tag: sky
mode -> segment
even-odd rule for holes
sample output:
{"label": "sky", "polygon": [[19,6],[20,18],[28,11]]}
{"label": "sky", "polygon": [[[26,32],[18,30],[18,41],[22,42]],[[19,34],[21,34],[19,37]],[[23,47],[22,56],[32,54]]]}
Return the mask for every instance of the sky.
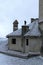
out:
{"label": "sky", "polygon": [[24,24],[24,20],[28,21],[27,22],[28,25],[31,21],[31,18],[38,18],[39,16],[39,0],[0,0],[0,37],[7,37],[5,36],[13,31],[13,24],[14,20],[16,20],[17,19],[19,23],[18,25],[20,29],[23,24]]}

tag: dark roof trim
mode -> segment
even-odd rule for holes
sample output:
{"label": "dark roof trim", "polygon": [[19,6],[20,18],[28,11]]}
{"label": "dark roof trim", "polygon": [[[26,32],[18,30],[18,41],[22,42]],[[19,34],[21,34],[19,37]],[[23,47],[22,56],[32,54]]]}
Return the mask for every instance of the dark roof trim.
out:
{"label": "dark roof trim", "polygon": [[27,37],[33,37],[31,38],[35,37],[33,38],[42,37],[40,36],[24,36]]}
{"label": "dark roof trim", "polygon": [[[37,38],[42,37],[40,36],[22,36],[25,37]],[[5,36],[8,38],[13,37],[23,37],[21,36],[7,36],[9,35]]]}
{"label": "dark roof trim", "polygon": [[23,37],[21,36],[7,36],[9,35],[5,36],[8,38],[13,37]]}

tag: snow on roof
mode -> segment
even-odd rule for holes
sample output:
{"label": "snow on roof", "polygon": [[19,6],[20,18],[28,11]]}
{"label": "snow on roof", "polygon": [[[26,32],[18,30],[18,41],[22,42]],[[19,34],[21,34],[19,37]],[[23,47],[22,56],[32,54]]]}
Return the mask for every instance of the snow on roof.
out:
{"label": "snow on roof", "polygon": [[[38,22],[40,21],[37,20],[33,22],[28,25],[29,27],[29,31],[23,36],[41,36],[41,35],[40,31],[38,27]],[[19,30],[14,31],[11,33],[7,35],[7,37],[12,36],[22,36],[22,29],[17,29]]]}
{"label": "snow on roof", "polygon": [[12,36],[21,36],[22,30],[20,29],[15,31],[14,31],[11,33],[7,35],[7,37]]}
{"label": "snow on roof", "polygon": [[40,36],[41,34],[38,27],[38,20],[34,21],[31,25],[30,23],[30,31],[29,31],[23,36]]}

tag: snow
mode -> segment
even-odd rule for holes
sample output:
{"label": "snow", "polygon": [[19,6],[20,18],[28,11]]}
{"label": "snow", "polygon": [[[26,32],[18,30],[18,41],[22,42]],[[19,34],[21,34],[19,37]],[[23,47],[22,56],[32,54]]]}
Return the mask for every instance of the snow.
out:
{"label": "snow", "polygon": [[[16,57],[10,56],[0,53],[0,65],[43,65],[43,58],[42,60],[43,57],[39,56],[33,57],[26,59],[24,59]],[[3,49],[1,50],[5,49],[6,50],[5,46],[3,45],[9,46],[5,43],[7,43],[7,39],[2,39],[1,37],[0,42],[0,49]]]}
{"label": "snow", "polygon": [[[29,25],[29,31],[23,36],[29,36],[27,35],[32,36],[41,36],[41,34],[38,27],[39,20],[35,20],[35,21],[29,24],[28,27]],[[22,29],[19,29],[7,35],[8,37],[11,36],[21,36],[22,34]]]}
{"label": "snow", "polygon": [[29,31],[23,36],[41,36],[41,34],[38,27],[38,21],[37,20],[33,22],[30,26],[30,31]]}
{"label": "snow", "polygon": [[43,65],[43,59],[40,58],[40,56],[35,57],[27,59],[23,59],[15,57],[9,56],[2,54],[0,54],[0,65]]}
{"label": "snow", "polygon": [[41,55],[40,58],[41,59],[43,60],[43,57]]}
{"label": "snow", "polygon": [[28,54],[29,53],[24,53],[11,50],[8,49],[8,39],[0,39],[0,53],[4,53],[5,54],[14,56],[23,58],[27,58]]}
{"label": "snow", "polygon": [[6,38],[0,38],[0,41],[6,41],[8,39]]}
{"label": "snow", "polygon": [[7,46],[8,42],[8,39],[6,38],[0,38],[0,50],[4,50],[2,51],[7,50],[8,46],[7,48],[8,44]]}
{"label": "snow", "polygon": [[8,39],[7,38],[5,39],[0,39],[0,53],[2,53],[12,56],[23,58],[26,58],[24,59],[28,58],[28,56],[36,55],[40,55],[40,52],[34,52],[24,53],[11,50],[8,49]]}
{"label": "snow", "polygon": [[8,36],[21,36],[22,32],[22,30],[20,29],[18,30],[17,30],[7,35]]}

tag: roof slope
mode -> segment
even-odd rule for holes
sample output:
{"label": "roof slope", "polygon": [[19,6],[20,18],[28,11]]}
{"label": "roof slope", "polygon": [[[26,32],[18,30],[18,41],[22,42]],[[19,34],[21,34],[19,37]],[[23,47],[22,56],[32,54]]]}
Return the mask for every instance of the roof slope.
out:
{"label": "roof slope", "polygon": [[21,36],[22,30],[20,29],[15,31],[14,31],[11,33],[7,35],[7,37],[12,36]]}
{"label": "roof slope", "polygon": [[[38,20],[37,20],[33,22],[28,25],[29,27],[29,31],[23,36],[41,36],[41,35],[40,31],[38,27]],[[14,31],[11,33],[7,35],[7,37],[12,36],[22,36],[22,29],[17,29],[19,30]]]}
{"label": "roof slope", "polygon": [[[31,24],[30,27],[30,31],[29,31],[23,36],[41,36],[40,29],[39,31],[38,24],[38,20],[37,20]],[[32,25],[32,26],[31,27],[31,25]]]}

